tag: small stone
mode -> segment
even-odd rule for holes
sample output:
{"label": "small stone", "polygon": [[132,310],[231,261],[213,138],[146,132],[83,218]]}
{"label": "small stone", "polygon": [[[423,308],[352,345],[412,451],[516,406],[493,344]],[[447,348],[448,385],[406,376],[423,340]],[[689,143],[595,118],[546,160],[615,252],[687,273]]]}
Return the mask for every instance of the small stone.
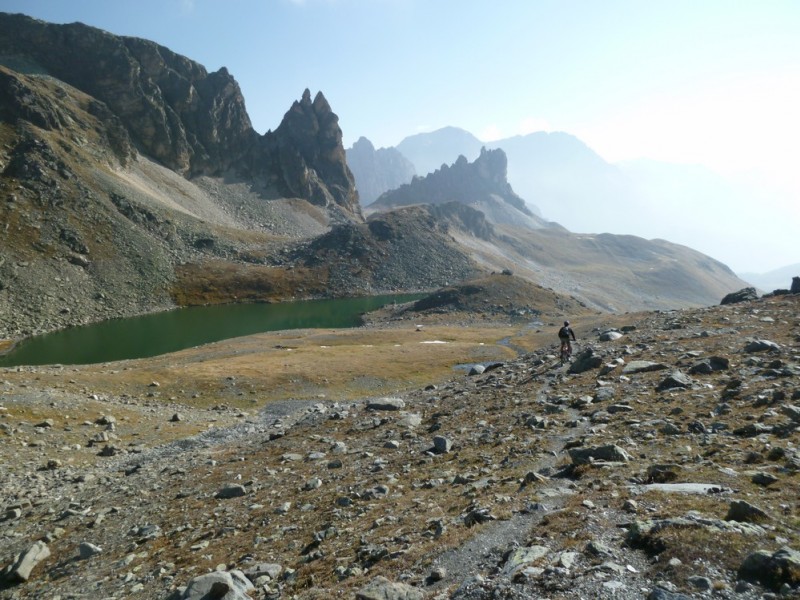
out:
{"label": "small stone", "polygon": [[757,472],[752,476],[751,481],[758,485],[765,486],[765,487],[773,484],[779,481],[779,478],[769,473],[761,472]]}
{"label": "small stone", "polygon": [[443,454],[448,453],[451,451],[453,444],[452,440],[443,436],[435,436],[433,440],[434,446],[434,452],[437,454]]}
{"label": "small stone", "polygon": [[666,364],[649,361],[632,361],[625,365],[622,371],[623,375],[627,375],[662,370],[669,368]]}
{"label": "small stone", "polygon": [[621,462],[626,462],[630,461],[630,457],[625,450],[615,445],[606,445],[602,446],[583,448],[572,448],[567,450],[574,465],[588,464],[594,461]]}
{"label": "small stone", "polygon": [[193,578],[188,584],[182,595],[178,596],[181,600],[220,600],[225,597],[234,600],[243,600],[250,597],[248,593],[255,589],[249,579],[239,570],[225,571],[225,564],[222,569]]}
{"label": "small stone", "polygon": [[332,445],[330,450],[332,454],[337,455],[346,454],[348,450],[347,446],[344,442],[336,441]]}
{"label": "small stone", "polygon": [[593,540],[586,545],[585,552],[593,556],[600,557],[609,557],[613,556],[612,550],[601,542]]}
{"label": "small stone", "polygon": [[271,580],[276,580],[280,575],[283,570],[281,565],[273,563],[261,563],[244,570],[244,574],[252,581],[260,577],[267,577]]}
{"label": "small stone", "polygon": [[245,496],[247,492],[245,486],[238,484],[229,484],[222,488],[215,494],[215,498],[220,499],[228,499]]}
{"label": "small stone", "polygon": [[619,339],[623,337],[623,334],[615,330],[610,330],[604,332],[600,334],[599,339],[601,342],[605,342],[614,341]]}
{"label": "small stone", "polygon": [[368,410],[379,411],[398,411],[405,408],[405,403],[401,398],[387,397],[376,400],[367,403],[366,407]]}
{"label": "small stone", "polygon": [[111,445],[106,445],[98,454],[98,456],[105,457],[111,457],[118,454],[122,451],[115,446]]}
{"label": "small stone", "polygon": [[184,420],[184,419],[181,413],[174,413],[170,419],[170,422],[179,422]]}
{"label": "small stone", "polygon": [[746,523],[755,523],[764,521],[770,519],[765,511],[743,500],[734,500],[730,505],[725,520],[730,521],[734,521]]}
{"label": "small stone", "polygon": [[511,552],[508,557],[502,570],[503,575],[513,579],[515,575],[528,566],[533,566],[546,558],[551,551],[546,546],[538,545],[518,548]]}
{"label": "small stone", "polygon": [[307,491],[313,490],[317,489],[321,487],[323,483],[320,478],[312,478],[304,484],[303,489]]}
{"label": "small stone", "polygon": [[88,542],[82,542],[79,547],[79,556],[82,561],[96,555],[102,553],[102,548]]}
{"label": "small stone", "polygon": [[423,600],[424,596],[422,592],[407,584],[401,583],[395,583],[390,581],[384,577],[378,576],[355,593],[355,600]]}
{"label": "small stone", "polygon": [[560,552],[558,559],[558,564],[564,568],[568,570],[572,569],[579,555],[580,554],[576,552]]}
{"label": "small stone", "polygon": [[447,571],[445,567],[440,566],[432,569],[426,580],[427,584],[432,584],[443,580],[447,575]]}
{"label": "small stone", "polygon": [[7,510],[3,519],[4,521],[15,520],[21,518],[22,514],[21,508],[11,508]]}
{"label": "small stone", "polygon": [[701,576],[690,576],[687,581],[695,588],[701,591],[707,591],[711,589],[713,585],[713,583],[709,578]]}
{"label": "small stone", "polygon": [[656,390],[661,391],[679,388],[683,389],[691,387],[692,383],[691,379],[681,371],[678,370],[673,372],[659,383]]}

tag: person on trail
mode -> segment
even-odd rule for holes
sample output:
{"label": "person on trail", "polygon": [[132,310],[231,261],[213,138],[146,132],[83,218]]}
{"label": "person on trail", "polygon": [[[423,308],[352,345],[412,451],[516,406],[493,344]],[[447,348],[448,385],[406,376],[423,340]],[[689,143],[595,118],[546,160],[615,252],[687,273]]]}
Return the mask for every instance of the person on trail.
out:
{"label": "person on trail", "polygon": [[562,354],[566,348],[567,356],[571,356],[572,350],[570,339],[576,340],[574,332],[570,326],[569,321],[564,321],[564,325],[559,329],[558,336],[561,343],[560,351]]}

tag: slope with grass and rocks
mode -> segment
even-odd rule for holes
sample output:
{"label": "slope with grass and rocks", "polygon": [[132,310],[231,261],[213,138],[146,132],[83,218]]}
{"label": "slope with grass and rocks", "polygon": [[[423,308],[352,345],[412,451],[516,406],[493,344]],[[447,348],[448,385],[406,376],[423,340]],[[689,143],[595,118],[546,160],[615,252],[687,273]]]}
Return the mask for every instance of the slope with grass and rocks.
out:
{"label": "slope with grass and rocks", "polygon": [[[763,598],[794,597],[800,590],[800,504],[800,295],[786,294],[704,308],[615,315],[586,314],[572,320],[579,338],[573,363],[561,367],[555,357],[554,325],[516,326],[519,344],[531,349],[472,371],[434,378],[427,385],[341,401],[326,398],[260,403],[243,385],[250,373],[242,357],[213,373],[224,385],[194,398],[171,390],[168,380],[146,382],[155,367],[144,361],[65,369],[52,367],[5,369],[0,424],[2,461],[4,597],[198,598],[212,589],[224,598],[418,598],[472,600],[496,598]],[[438,326],[431,319],[417,335],[421,341]],[[398,330],[372,325],[363,331],[384,335]],[[463,317],[444,312],[439,327]],[[239,357],[250,342],[245,337],[232,352]],[[190,367],[171,357],[175,373]]]}

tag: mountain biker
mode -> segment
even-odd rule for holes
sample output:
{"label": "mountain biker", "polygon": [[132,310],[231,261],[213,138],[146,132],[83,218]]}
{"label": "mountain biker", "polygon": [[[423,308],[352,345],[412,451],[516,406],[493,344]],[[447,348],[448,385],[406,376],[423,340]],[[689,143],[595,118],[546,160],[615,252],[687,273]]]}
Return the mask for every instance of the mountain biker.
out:
{"label": "mountain biker", "polygon": [[561,344],[560,352],[563,353],[566,348],[567,356],[571,356],[572,350],[570,339],[576,340],[574,332],[570,326],[569,321],[564,321],[564,325],[559,329],[558,334]]}

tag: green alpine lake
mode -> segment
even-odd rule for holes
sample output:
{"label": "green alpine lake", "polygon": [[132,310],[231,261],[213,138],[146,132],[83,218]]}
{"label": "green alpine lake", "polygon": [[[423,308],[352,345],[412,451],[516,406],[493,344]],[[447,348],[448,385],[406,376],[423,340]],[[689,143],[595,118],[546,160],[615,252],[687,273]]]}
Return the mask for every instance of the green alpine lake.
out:
{"label": "green alpine lake", "polygon": [[424,294],[403,294],[327,300],[315,300],[268,304],[238,304],[192,307],[124,319],[116,319],[41,335],[23,340],[8,353],[0,357],[0,367],[55,364],[87,364],[148,357],[164,354],[212,342],[269,331],[309,328],[348,328],[360,325],[362,314],[394,302],[401,303],[422,298]]}

